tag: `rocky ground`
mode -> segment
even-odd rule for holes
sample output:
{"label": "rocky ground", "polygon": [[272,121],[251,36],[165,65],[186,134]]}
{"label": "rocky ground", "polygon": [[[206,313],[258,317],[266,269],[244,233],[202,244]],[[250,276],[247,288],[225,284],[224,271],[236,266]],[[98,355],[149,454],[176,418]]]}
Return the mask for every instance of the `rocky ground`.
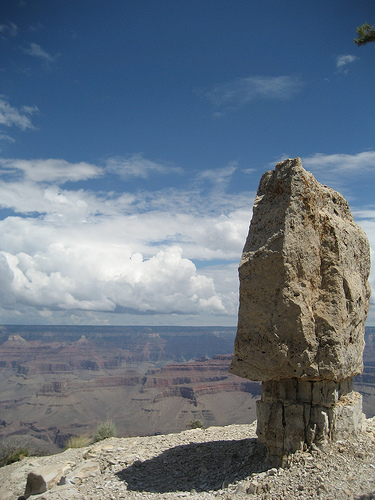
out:
{"label": "rocky ground", "polygon": [[255,437],[256,424],[189,430],[176,434],[128,438],[111,438],[86,448],[68,450],[60,454],[46,457],[31,457],[0,469],[0,500],[17,500],[19,496],[24,494],[28,474],[32,471],[42,476],[48,484],[48,490],[41,494],[31,495],[31,499],[59,500],[178,499],[176,498],[237,500],[244,499],[309,499],[313,498],[338,500],[342,499],[375,500],[375,418],[366,421],[366,428],[359,440],[333,443],[323,451],[317,449],[304,452],[296,452],[283,467],[273,467],[267,461],[265,450]]}

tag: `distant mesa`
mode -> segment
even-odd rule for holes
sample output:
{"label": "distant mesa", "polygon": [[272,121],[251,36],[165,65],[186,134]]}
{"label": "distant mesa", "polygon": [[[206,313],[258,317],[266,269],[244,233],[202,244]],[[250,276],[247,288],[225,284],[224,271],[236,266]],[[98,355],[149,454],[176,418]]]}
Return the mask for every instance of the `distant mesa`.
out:
{"label": "distant mesa", "polygon": [[75,343],[78,344],[85,344],[89,343],[89,341],[86,337],[85,335],[82,335],[80,339]]}
{"label": "distant mesa", "polygon": [[7,341],[2,345],[7,344],[5,345],[11,344],[15,344],[27,346],[27,340],[24,339],[24,338],[17,334],[15,334],[9,336]]}

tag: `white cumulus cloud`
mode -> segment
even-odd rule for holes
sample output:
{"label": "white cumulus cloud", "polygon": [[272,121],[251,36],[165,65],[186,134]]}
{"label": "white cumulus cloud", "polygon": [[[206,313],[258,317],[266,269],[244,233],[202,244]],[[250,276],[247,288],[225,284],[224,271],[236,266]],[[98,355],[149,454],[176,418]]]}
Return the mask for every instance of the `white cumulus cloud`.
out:
{"label": "white cumulus cloud", "polygon": [[[109,245],[105,243],[94,246],[89,244],[89,240],[81,237],[80,241],[61,242],[55,241],[45,246],[41,243],[36,251],[29,244],[29,252],[12,253],[4,251],[0,251],[0,273],[2,284],[2,308],[29,306],[39,309],[96,311],[103,312],[130,312],[134,314],[152,313],[163,314],[198,314],[203,311],[212,313],[225,311],[221,298],[215,291],[213,279],[198,273],[196,267],[189,259],[183,258],[181,247],[172,247],[158,251],[150,259],[145,259],[140,252],[130,253],[128,245]],[[44,237],[39,229],[39,236]]]}
{"label": "white cumulus cloud", "polygon": [[[14,212],[0,222],[0,277],[3,287],[0,297],[3,318],[9,314],[32,318],[37,311],[41,318],[50,320],[83,315],[90,321],[90,315],[131,315],[133,321],[136,316],[152,314],[154,318],[182,314],[190,318],[203,316],[213,323],[223,323],[216,317],[235,319],[238,292],[221,285],[228,263],[238,261],[246,235],[254,193],[241,193],[235,197],[226,194],[224,189],[218,197],[216,189],[208,190],[202,197],[198,181],[183,189],[168,189],[134,193],[120,192],[100,193],[75,187],[74,181],[82,181],[98,176],[105,176],[109,171],[83,162],[72,164],[62,160],[39,160],[1,159],[0,206]],[[226,181],[230,177],[233,167],[218,170],[218,175]],[[215,178],[208,174],[203,176],[205,185],[209,182],[215,189]],[[70,179],[69,188],[59,186]],[[217,262],[215,274],[210,261]],[[158,169],[152,169],[148,172],[155,174]]]}

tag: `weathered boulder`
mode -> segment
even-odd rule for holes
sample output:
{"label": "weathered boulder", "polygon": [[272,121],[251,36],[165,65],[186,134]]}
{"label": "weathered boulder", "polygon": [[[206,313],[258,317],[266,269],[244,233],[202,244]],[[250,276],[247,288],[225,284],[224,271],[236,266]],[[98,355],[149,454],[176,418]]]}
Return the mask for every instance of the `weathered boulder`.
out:
{"label": "weathered boulder", "polygon": [[273,171],[267,172],[262,176],[255,201],[252,221],[239,266],[240,286],[240,301],[236,342],[230,371],[238,376],[262,382],[262,398],[257,403],[258,437],[267,447],[271,455],[278,457],[314,445],[319,445],[360,433],[363,425],[362,398],[352,390],[352,378],[363,371],[364,329],[369,306],[370,290],[368,279],[370,268],[370,248],[365,232],[353,221],[348,204],[341,194],[318,183],[311,173],[304,170],[300,158],[279,163]]}
{"label": "weathered boulder", "polygon": [[28,473],[26,487],[24,496],[27,498],[32,495],[36,495],[41,494],[52,488],[54,485],[58,484],[61,479],[67,471],[71,469],[73,464],[70,462],[66,462],[64,463],[60,463],[58,467],[51,465],[43,467],[36,471],[32,471]]}
{"label": "weathered boulder", "polygon": [[364,327],[369,305],[370,287],[368,280],[370,269],[369,243],[364,232],[353,220],[348,204],[341,194],[317,182],[313,175],[304,169],[300,158],[277,164],[275,169],[264,174],[261,179],[254,205],[253,217],[239,267],[240,285],[240,301],[237,334],[231,372],[242,377],[262,381],[297,377],[312,380],[341,380],[361,373],[363,369]]}

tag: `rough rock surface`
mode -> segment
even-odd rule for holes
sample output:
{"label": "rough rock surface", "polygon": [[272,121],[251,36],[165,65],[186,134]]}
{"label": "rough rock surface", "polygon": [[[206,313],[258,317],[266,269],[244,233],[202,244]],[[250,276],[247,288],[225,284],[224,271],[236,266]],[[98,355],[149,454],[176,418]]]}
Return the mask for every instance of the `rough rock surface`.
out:
{"label": "rough rock surface", "polygon": [[239,499],[286,500],[319,498],[323,500],[375,500],[375,418],[365,421],[365,432],[355,442],[350,438],[342,442],[331,443],[323,452],[316,448],[306,452],[298,452],[290,456],[284,467],[273,467],[267,464],[265,449],[255,437],[255,424],[191,430],[176,434],[128,438],[111,438],[86,448],[68,450],[61,454],[45,457],[28,457],[21,462],[0,468],[0,500],[14,500],[24,494],[28,475],[33,472],[34,477],[42,478],[38,484],[48,483],[48,491],[30,496],[29,500],[92,500],[147,499],[154,500],[188,498],[195,500],[215,499],[232,500]]}
{"label": "rough rock surface", "polygon": [[252,221],[239,268],[240,282],[240,301],[237,336],[231,371],[239,376],[259,381],[278,380],[297,377],[312,380],[341,380],[361,373],[363,369],[364,327],[369,305],[370,287],[368,281],[370,266],[370,253],[368,240],[363,230],[354,222],[347,203],[341,194],[317,182],[313,175],[304,169],[300,158],[277,164],[275,169],[267,172],[262,176],[255,201]]}
{"label": "rough rock surface", "polygon": [[282,460],[284,455],[316,445],[324,446],[329,442],[360,434],[363,428],[362,397],[353,391],[353,377],[363,371],[363,359],[365,324],[369,306],[370,288],[368,280],[370,269],[370,247],[364,231],[354,222],[347,203],[340,193],[318,183],[311,173],[304,170],[300,158],[279,163],[275,168],[262,176],[255,201],[253,216],[239,267],[240,283],[240,302],[237,333],[230,371],[242,377],[262,381],[262,398],[257,403],[258,437],[275,459]]}

